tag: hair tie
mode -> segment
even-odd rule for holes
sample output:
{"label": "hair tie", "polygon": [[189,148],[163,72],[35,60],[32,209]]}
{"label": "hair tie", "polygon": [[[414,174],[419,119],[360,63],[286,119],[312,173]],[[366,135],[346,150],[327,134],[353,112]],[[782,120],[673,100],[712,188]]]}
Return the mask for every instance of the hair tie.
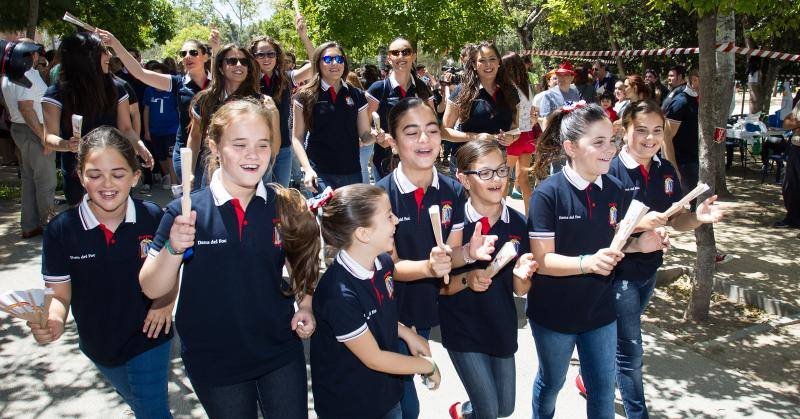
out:
{"label": "hair tie", "polygon": [[306,200],[308,207],[311,212],[317,214],[318,210],[328,203],[333,196],[333,189],[328,185],[323,192]]}
{"label": "hair tie", "polygon": [[580,100],[580,101],[566,105],[565,105],[561,107],[561,111],[566,114],[567,114],[577,109],[584,108],[587,104],[585,100]]}

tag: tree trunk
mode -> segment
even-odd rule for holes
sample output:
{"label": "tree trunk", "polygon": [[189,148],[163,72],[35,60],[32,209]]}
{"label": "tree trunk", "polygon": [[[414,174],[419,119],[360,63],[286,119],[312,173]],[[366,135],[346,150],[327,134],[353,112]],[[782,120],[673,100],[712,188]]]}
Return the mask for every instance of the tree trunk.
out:
{"label": "tree trunk", "polygon": [[[716,11],[712,11],[698,18],[698,38],[700,50],[700,98],[699,111],[700,135],[699,160],[700,164],[699,177],[701,182],[705,182],[711,187],[709,191],[699,197],[698,201],[704,200],[715,191],[716,167],[713,157],[714,139],[714,111],[715,103],[719,103],[719,90],[714,82],[714,75],[716,71],[716,54],[715,50],[716,34]],[[716,251],[713,224],[706,224],[695,230],[697,253],[691,292],[685,318],[689,320],[700,322],[707,320],[712,292]]]}
{"label": "tree trunk", "polygon": [[770,59],[765,62],[766,71],[762,71],[762,76],[759,81],[759,88],[757,102],[758,105],[757,110],[762,112],[762,116],[769,115],[770,113],[770,106],[775,84],[778,74],[783,66],[784,65],[782,60],[774,60]]}
{"label": "tree trunk", "polygon": [[26,37],[33,39],[35,38],[36,29],[38,21],[39,7],[39,0],[28,0],[28,10],[26,26]]}
{"label": "tree trunk", "polygon": [[[613,28],[608,14],[603,15],[604,22],[608,32],[608,35],[612,50],[619,51],[619,45],[613,32]],[[626,73],[625,72],[623,61],[620,56],[616,56],[617,71],[618,79],[623,79]]]}
{"label": "tree trunk", "polygon": [[[730,109],[734,94],[735,62],[735,57],[733,53],[727,53],[717,52],[716,57],[716,75],[714,83],[719,89],[714,118],[716,127],[726,127],[727,121],[730,115]],[[721,195],[729,195],[726,182],[725,169],[725,154],[724,143],[718,144],[714,143],[714,161],[716,165],[716,192]],[[735,42],[735,21],[734,12],[723,15],[718,15],[716,27],[717,35],[716,44]]]}

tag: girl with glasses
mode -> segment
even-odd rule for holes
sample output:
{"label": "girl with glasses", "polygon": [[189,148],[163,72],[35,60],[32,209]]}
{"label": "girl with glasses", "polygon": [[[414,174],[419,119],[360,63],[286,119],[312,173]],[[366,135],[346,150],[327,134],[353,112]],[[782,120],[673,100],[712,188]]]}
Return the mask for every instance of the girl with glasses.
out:
{"label": "girl with glasses", "polygon": [[312,55],[313,76],[308,84],[301,88],[294,100],[293,133],[293,148],[305,173],[304,180],[305,187],[314,192],[324,190],[327,185],[335,189],[349,184],[361,183],[362,179],[359,161],[359,147],[376,142],[376,137],[371,133],[366,98],[363,91],[350,85],[345,81],[349,68],[343,48],[335,42],[328,42],[319,46]]}
{"label": "girl with glasses", "polygon": [[[173,93],[179,116],[179,126],[175,136],[175,144],[172,155],[173,166],[177,179],[181,179],[181,171],[180,148],[187,146],[191,119],[190,106],[195,95],[209,86],[212,80],[206,69],[206,64],[212,55],[210,49],[200,41],[194,39],[190,39],[184,42],[178,54],[185,75],[163,74],[143,68],[139,63],[110,32],[98,29],[98,33],[105,44],[112,48],[130,74],[137,79],[156,89]],[[179,185],[173,185],[173,196],[180,192]]]}
{"label": "girl with glasses", "polygon": [[[260,82],[260,92],[272,98],[278,108],[280,121],[280,131],[281,137],[280,148],[274,164],[271,169],[265,176],[265,181],[269,182],[274,181],[287,188],[290,180],[292,161],[292,154],[290,125],[292,100],[291,99],[293,89],[302,84],[312,76],[312,67],[310,63],[297,70],[285,70],[287,58],[280,43],[272,37],[266,36],[259,36],[252,41],[249,48],[259,67],[261,75]],[[295,20],[296,28],[300,39],[304,42],[309,58],[313,53],[314,49],[308,37],[305,24],[303,18],[298,15]]]}
{"label": "girl with glasses", "polygon": [[494,246],[497,250],[510,241],[517,247],[517,257],[491,279],[482,274],[489,261],[475,262],[453,272],[449,285],[443,288],[439,301],[442,341],[469,396],[469,402],[453,404],[449,412],[453,419],[468,418],[494,418],[511,416],[515,405],[515,367],[514,354],[517,349],[517,315],[514,295],[526,295],[531,285],[530,279],[536,268],[526,235],[526,222],[524,216],[506,205],[504,197],[509,173],[502,151],[494,141],[478,141],[465,143],[456,154],[459,181],[470,196],[465,205],[465,230],[470,231],[477,228],[485,235],[498,236]]}
{"label": "girl with glasses", "polygon": [[[465,63],[461,84],[454,89],[449,97],[443,120],[444,138],[456,143],[461,143],[478,139],[490,139],[495,140],[504,147],[514,142],[520,136],[505,134],[505,132],[517,128],[516,109],[519,99],[516,89],[508,77],[507,71],[501,60],[500,54],[493,42],[483,41],[470,51]],[[450,158],[451,173],[455,173],[455,159]],[[453,147],[452,153],[456,154],[459,144]]]}
{"label": "girl with glasses", "polygon": [[[378,129],[388,132],[388,115],[392,108],[401,100],[407,97],[418,97],[425,101],[434,109],[432,93],[427,85],[417,75],[415,69],[416,53],[407,39],[397,38],[389,44],[387,59],[392,69],[388,77],[382,80],[374,82],[367,90],[367,98],[369,102],[368,111],[370,116],[374,111],[380,115],[380,127],[374,127],[377,133]],[[390,173],[393,168],[390,163],[392,155],[388,142],[384,140],[374,146],[372,160],[374,169],[373,176],[376,182]]]}

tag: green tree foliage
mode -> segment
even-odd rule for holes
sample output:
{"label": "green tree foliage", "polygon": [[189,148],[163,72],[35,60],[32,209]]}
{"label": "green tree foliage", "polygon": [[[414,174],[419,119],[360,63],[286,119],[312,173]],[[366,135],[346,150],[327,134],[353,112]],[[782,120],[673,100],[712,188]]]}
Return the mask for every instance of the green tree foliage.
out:
{"label": "green tree foliage", "polygon": [[180,50],[184,42],[190,39],[195,39],[207,44],[210,31],[209,27],[201,24],[194,24],[187,27],[181,28],[175,35],[175,36],[164,45],[164,52],[165,56],[177,57]]}
{"label": "green tree foliage", "polygon": [[270,36],[279,41],[286,52],[291,52],[295,54],[298,60],[308,60],[305,48],[296,31],[294,21],[295,15],[291,5],[291,1],[286,1],[281,5],[286,6],[278,8],[272,16],[268,19],[260,21],[249,27],[245,34],[245,39],[249,40],[261,35]]}
{"label": "green tree foliage", "polygon": [[[134,48],[144,48],[154,44],[162,43],[171,38],[176,24],[176,13],[168,0],[39,0],[39,26],[47,29],[56,34],[67,34],[77,30],[74,26],[62,21],[63,13],[67,11],[93,25],[110,30],[127,46]],[[22,29],[25,24],[25,18],[27,14],[27,0],[4,2],[3,11],[0,15],[0,29]]]}

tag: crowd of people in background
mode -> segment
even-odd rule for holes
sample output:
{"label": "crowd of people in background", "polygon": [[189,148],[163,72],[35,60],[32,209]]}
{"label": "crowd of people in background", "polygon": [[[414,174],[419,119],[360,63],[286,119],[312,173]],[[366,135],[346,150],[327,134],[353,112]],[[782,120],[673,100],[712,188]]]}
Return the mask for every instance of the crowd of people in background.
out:
{"label": "crowd of people in background", "polygon": [[[22,185],[22,239],[44,234],[42,272],[56,299],[47,325],[28,324],[38,343],[59,339],[70,308],[74,314],[82,350],[140,418],[171,417],[166,391],[174,304],[184,366],[202,406],[211,417],[307,417],[307,379],[301,339],[310,339],[315,410],[321,418],[411,418],[443,415],[420,406],[413,377],[418,374],[431,389],[458,378],[470,400],[455,402],[447,414],[456,419],[507,417],[514,413],[516,364],[517,341],[515,296],[525,296],[539,363],[531,400],[535,418],[552,418],[574,347],[579,351],[581,374],[576,384],[587,397],[588,417],[614,418],[614,387],[619,387],[628,417],[648,418],[642,383],[641,316],[655,287],[655,273],[670,242],[665,227],[688,231],[723,218],[714,196],[692,204],[692,210],[669,217],[664,212],[699,182],[698,72],[679,65],[669,67],[665,84],[657,70],[617,76],[603,60],[575,65],[568,61],[534,75],[530,57],[500,50],[489,40],[463,46],[457,67],[433,71],[418,63],[414,45],[400,36],[387,45],[386,62],[355,66],[339,42],[311,43],[302,16],[295,23],[309,60],[303,64],[272,36],[257,36],[248,45],[224,44],[214,29],[207,40],[185,40],[176,57],[143,62],[137,50],[127,49],[106,29],[63,36],[57,50],[33,52],[30,89],[3,80],[4,115],[19,156]],[[622,249],[609,248],[615,229],[634,198],[652,208]],[[191,215],[181,211],[181,147],[191,148],[194,178]],[[442,377],[427,342],[436,326],[459,377]],[[517,251],[515,259],[491,278],[483,270],[507,242]],[[334,190],[318,221],[305,201],[328,187]],[[160,187],[176,198],[165,209],[142,199]],[[428,219],[431,208],[437,208],[443,235],[438,242]],[[334,250],[320,279],[318,253],[326,247]],[[797,161],[786,179],[789,191],[797,186]],[[59,170],[66,202],[54,201]],[[524,200],[522,212],[508,206],[508,196]],[[797,106],[786,127],[796,129]],[[119,281],[96,281],[113,271]],[[81,262],[81,254],[93,254],[94,264]],[[794,211],[785,223],[799,227]],[[74,129],[74,115],[82,115],[82,126]]]}

